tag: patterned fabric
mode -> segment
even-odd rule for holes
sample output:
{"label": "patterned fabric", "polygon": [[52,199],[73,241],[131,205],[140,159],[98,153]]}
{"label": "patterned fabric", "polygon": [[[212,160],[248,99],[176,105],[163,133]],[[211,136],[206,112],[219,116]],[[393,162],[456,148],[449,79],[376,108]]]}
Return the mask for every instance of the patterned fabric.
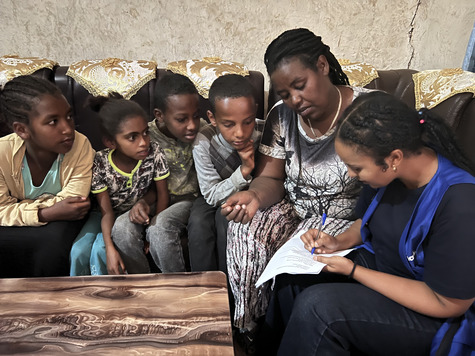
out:
{"label": "patterned fabric", "polygon": [[[286,178],[284,184],[285,190],[289,196],[289,200],[295,207],[297,213],[302,220],[316,215],[321,216],[324,212],[330,218],[348,219],[354,206],[354,199],[360,189],[355,179],[350,179],[347,174],[347,170],[345,165],[336,154],[334,144],[334,127],[324,135],[315,139],[308,137],[300,123],[301,121],[296,113],[281,102],[269,113],[259,149],[262,154],[279,159],[284,159]],[[371,90],[355,87],[353,91],[355,97]],[[327,224],[327,230],[332,226]]]}
{"label": "patterned fabric", "polygon": [[39,70],[45,68],[52,69],[59,64],[54,61],[47,59],[35,57],[25,57],[21,58],[16,55],[8,55],[0,57],[0,87],[2,87],[9,81],[15,77],[25,75],[29,75]]}
{"label": "patterned fabric", "polygon": [[[236,192],[247,188],[251,181],[243,177],[240,169],[241,163],[241,159],[238,153],[223,137],[213,125],[209,124],[202,128],[193,144],[193,156],[198,177],[201,192],[203,196],[208,204],[216,207],[220,205],[231,195]],[[256,124],[253,132],[251,138],[254,142],[254,149],[257,150],[260,140],[263,124],[263,120],[256,119]]]}
{"label": "patterned fabric", "polygon": [[264,210],[258,210],[249,224],[242,224],[231,221],[228,226],[228,238],[226,260],[227,258],[228,278],[235,301],[234,319],[233,323],[234,327],[251,329],[249,326],[265,313],[270,295],[270,283],[265,283],[258,288],[254,287],[256,282],[274,253],[286,242],[297,228],[300,221],[292,205],[285,199]]}
{"label": "patterned fabric", "polygon": [[[171,195],[180,196],[188,196],[198,197],[199,189],[192,153],[192,143],[184,143],[173,138],[168,137],[159,130],[157,124],[156,120],[149,122],[150,135],[151,140],[157,142],[164,151],[171,175],[167,181],[168,185],[168,189]],[[202,118],[200,124],[202,126],[206,125],[206,122]]]}
{"label": "patterned fabric", "polygon": [[[259,288],[255,288],[255,283],[276,250],[298,231],[317,227],[323,213],[328,214],[324,230],[327,234],[336,235],[344,231],[352,224],[353,212],[360,189],[360,184],[348,176],[346,167],[334,150],[334,128],[316,140],[307,136],[296,113],[280,102],[272,109],[267,118],[259,149],[262,154],[272,157],[285,160],[286,179],[283,185],[287,194],[286,199],[263,211],[258,211],[250,223],[246,225],[230,222],[228,228],[227,262],[230,285],[234,295],[235,303],[234,326],[241,328],[249,328],[251,324],[266,312],[269,294],[269,283],[265,283]],[[371,90],[353,87],[354,97]]]}
{"label": "patterned fabric", "polygon": [[207,138],[210,144],[209,151],[210,158],[217,172],[222,179],[226,179],[230,177],[233,172],[241,165],[241,160],[237,151],[232,149],[222,137],[218,136],[217,128],[210,124],[204,128],[199,132]]}
{"label": "patterned fabric", "polygon": [[186,76],[195,84],[200,95],[207,99],[209,90],[214,80],[223,75],[228,74],[236,74],[244,76],[249,75],[249,71],[245,65],[240,63],[224,60],[218,57],[205,57],[200,60],[196,59],[184,60],[174,62],[170,62],[167,66],[167,70]]}
{"label": "patterned fabric", "polygon": [[415,98],[415,108],[418,110],[422,108],[426,108],[431,109],[445,100],[459,93],[468,92],[475,94],[475,73],[464,71],[458,67],[454,69],[432,70],[423,71],[413,74]]}
{"label": "patterned fabric", "polygon": [[114,58],[108,58],[101,60],[84,60],[71,64],[66,74],[71,77],[81,85],[91,94],[95,96],[103,95],[106,96],[111,92],[117,92],[127,99],[130,99],[145,84],[156,77],[156,63],[153,61],[136,60],[132,61]]}
{"label": "patterned fabric", "polygon": [[157,143],[151,141],[150,151],[149,155],[143,160],[138,161],[136,166],[131,173],[126,173],[120,170],[112,161],[112,154],[115,150],[107,149],[97,152],[94,160],[93,171],[92,186],[91,190],[95,194],[108,190],[113,210],[118,215],[130,210],[133,206],[148,190],[153,181],[159,180],[169,177],[169,171],[164,152]]}
{"label": "patterned fabric", "polygon": [[379,77],[378,73],[375,67],[369,64],[361,62],[353,62],[347,59],[337,59],[342,68],[344,72],[348,77],[351,86],[359,87],[363,87],[365,86],[375,79]]}

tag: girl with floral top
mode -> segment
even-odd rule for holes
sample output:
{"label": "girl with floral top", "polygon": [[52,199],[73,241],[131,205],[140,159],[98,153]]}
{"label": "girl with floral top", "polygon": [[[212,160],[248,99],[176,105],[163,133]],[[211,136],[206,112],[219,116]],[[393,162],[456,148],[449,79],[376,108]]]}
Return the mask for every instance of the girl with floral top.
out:
{"label": "girl with floral top", "polygon": [[145,253],[143,235],[143,228],[153,226],[156,220],[152,216],[158,214],[168,206],[169,198],[166,179],[170,174],[164,153],[157,143],[150,142],[149,131],[146,114],[139,104],[122,98],[119,94],[111,94],[111,97],[96,97],[91,102],[91,108],[99,113],[106,149],[96,153],[93,166],[92,191],[96,198],[101,212],[93,211],[88,221],[74,243],[71,252],[71,275],[138,273],[148,273],[150,269]]}

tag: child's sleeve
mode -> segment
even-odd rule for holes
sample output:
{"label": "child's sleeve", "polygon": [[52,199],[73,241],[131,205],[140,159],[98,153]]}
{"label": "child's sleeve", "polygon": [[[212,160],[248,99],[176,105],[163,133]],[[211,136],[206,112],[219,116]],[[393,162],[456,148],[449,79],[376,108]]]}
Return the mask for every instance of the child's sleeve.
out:
{"label": "child's sleeve", "polygon": [[251,180],[246,180],[242,175],[240,166],[232,173],[230,177],[226,179],[222,179],[213,164],[210,155],[210,142],[204,135],[198,134],[193,147],[193,157],[194,161],[201,193],[208,204],[214,206],[219,206],[232,194],[245,188],[250,184]]}
{"label": "child's sleeve", "polygon": [[154,142],[151,142],[151,148],[153,149],[154,153],[154,181],[158,181],[167,178],[170,174],[168,165],[164,151],[161,148],[158,143]]}
{"label": "child's sleeve", "polygon": [[104,150],[96,153],[94,160],[92,171],[91,193],[98,194],[108,189],[107,169],[106,164],[107,166],[108,160],[107,154]]}
{"label": "child's sleeve", "polygon": [[64,157],[60,167],[62,190],[55,196],[50,195],[41,197],[35,200],[25,199],[20,201],[10,195],[5,181],[5,177],[0,176],[0,225],[5,226],[39,226],[47,224],[38,220],[38,210],[52,206],[56,203],[69,197],[80,196],[88,196],[90,191],[94,151],[86,137],[81,134],[76,132],[76,138],[72,149]]}
{"label": "child's sleeve", "polygon": [[43,223],[39,223],[33,224],[34,217],[35,213],[37,217],[37,209],[35,209],[35,201],[30,199],[25,199],[20,201],[11,195],[6,182],[3,172],[0,169],[0,226],[34,226],[43,225]]}

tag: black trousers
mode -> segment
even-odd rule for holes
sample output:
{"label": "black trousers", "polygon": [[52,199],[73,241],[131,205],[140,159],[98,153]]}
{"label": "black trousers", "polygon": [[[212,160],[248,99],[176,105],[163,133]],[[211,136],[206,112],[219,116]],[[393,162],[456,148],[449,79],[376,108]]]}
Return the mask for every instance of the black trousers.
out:
{"label": "black trousers", "polygon": [[[338,274],[322,273],[317,275],[281,275],[276,278],[276,282],[264,323],[258,338],[259,355],[354,355],[429,355],[432,338],[445,320],[433,318],[415,312],[406,308],[369,288]],[[374,257],[363,248],[352,252],[348,257],[364,267],[374,268]]]}
{"label": "black trousers", "polygon": [[79,221],[61,221],[51,222],[43,226],[37,227],[0,227],[0,278],[6,278],[40,277],[59,276],[69,276],[69,256],[72,244],[85,221],[84,219]]}
{"label": "black trousers", "polygon": [[191,209],[190,216],[188,223],[188,241],[191,271],[208,271],[219,270],[227,274],[226,259],[227,231],[228,222],[226,218],[221,215],[221,208],[212,206],[206,203],[204,198],[201,196],[195,200]]}

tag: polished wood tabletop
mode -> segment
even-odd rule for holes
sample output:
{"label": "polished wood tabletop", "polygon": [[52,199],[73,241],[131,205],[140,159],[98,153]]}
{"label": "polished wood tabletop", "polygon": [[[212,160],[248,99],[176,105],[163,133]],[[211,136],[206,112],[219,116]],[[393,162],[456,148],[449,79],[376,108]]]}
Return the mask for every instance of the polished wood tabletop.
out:
{"label": "polished wood tabletop", "polygon": [[73,277],[0,279],[0,354],[97,355],[233,355],[233,348],[226,279],[222,272],[200,272],[192,273]]}

